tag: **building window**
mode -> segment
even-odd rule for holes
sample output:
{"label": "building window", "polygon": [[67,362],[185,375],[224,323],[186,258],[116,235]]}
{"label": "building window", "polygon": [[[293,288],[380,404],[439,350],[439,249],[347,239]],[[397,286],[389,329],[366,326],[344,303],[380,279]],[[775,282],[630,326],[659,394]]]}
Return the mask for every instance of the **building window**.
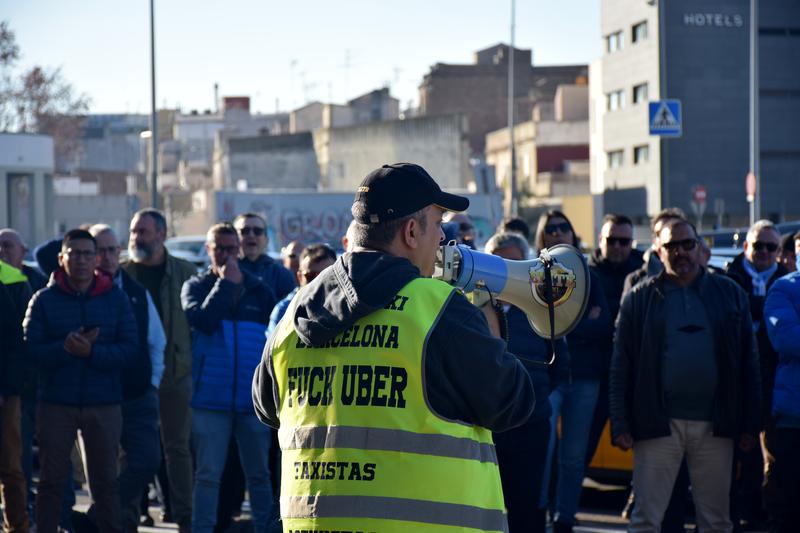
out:
{"label": "building window", "polygon": [[648,86],[647,82],[642,84],[636,85],[633,88],[633,103],[637,104],[645,102],[648,100]]}
{"label": "building window", "polygon": [[608,54],[623,48],[623,32],[621,31],[609,34],[606,38],[607,50]]}
{"label": "building window", "polygon": [[647,38],[648,33],[647,26],[647,21],[642,21],[632,27],[632,42],[635,43],[639,42]]}
{"label": "building window", "polygon": [[634,147],[634,164],[636,165],[643,164],[649,161],[649,145],[642,145]]}
{"label": "building window", "polygon": [[616,150],[607,152],[608,160],[608,167],[612,169],[621,167],[623,163],[623,150]]}
{"label": "building window", "polygon": [[624,108],[624,90],[616,90],[608,93],[607,98],[607,110],[612,111]]}

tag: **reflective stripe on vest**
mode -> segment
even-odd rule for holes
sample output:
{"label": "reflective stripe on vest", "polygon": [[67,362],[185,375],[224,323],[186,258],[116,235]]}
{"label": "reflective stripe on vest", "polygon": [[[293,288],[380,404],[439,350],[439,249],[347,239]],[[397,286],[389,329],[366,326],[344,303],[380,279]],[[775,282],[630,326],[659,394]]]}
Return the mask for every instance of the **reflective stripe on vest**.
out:
{"label": "reflective stripe on vest", "polygon": [[431,532],[480,531],[506,531],[506,520],[497,459],[490,433],[487,429],[441,418],[430,409],[424,386],[425,354],[429,336],[454,290],[438,280],[419,278],[406,285],[386,307],[362,318],[322,346],[310,347],[302,343],[293,328],[291,307],[271,339],[271,360],[276,385],[282,455],[281,511],[287,531],[324,530],[376,531],[382,533],[410,530]]}
{"label": "reflective stripe on vest", "polygon": [[507,531],[506,518],[504,511],[485,509],[472,506],[397,498],[373,496],[306,496],[298,497],[281,498],[281,516],[288,519],[311,517],[316,518],[339,517],[345,516],[363,518],[385,519],[416,522],[491,531]]}
{"label": "reflective stripe on vest", "polygon": [[497,454],[492,444],[477,442],[471,439],[438,434],[426,434],[392,429],[336,426],[326,427],[309,427],[291,428],[287,431],[279,430],[280,447],[285,450],[308,448],[353,448],[370,450],[394,451],[473,460],[483,462],[497,463]]}

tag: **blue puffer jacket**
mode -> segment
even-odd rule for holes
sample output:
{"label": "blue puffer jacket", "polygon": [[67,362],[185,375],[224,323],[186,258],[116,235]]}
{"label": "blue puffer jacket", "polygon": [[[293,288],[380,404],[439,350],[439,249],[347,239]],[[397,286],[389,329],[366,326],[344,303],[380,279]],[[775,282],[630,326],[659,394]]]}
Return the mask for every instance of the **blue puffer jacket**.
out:
{"label": "blue puffer jacket", "polygon": [[800,420],[800,272],[794,272],[777,280],[769,291],[764,308],[764,314],[768,335],[779,356],[775,382],[773,401],[773,412],[777,418],[785,416]]}
{"label": "blue puffer jacket", "polygon": [[254,262],[245,258],[239,259],[239,265],[241,270],[254,276],[272,290],[277,300],[282,299],[294,289],[296,285],[295,277],[292,273],[277,261],[266,255],[262,255]]}
{"label": "blue puffer jacket", "polygon": [[192,404],[194,408],[245,413],[254,413],[251,391],[252,379],[256,367],[260,362],[266,340],[265,331],[270,313],[277,301],[271,289],[254,276],[243,271],[243,283],[239,285],[217,277],[211,270],[193,277],[184,283],[181,296],[182,304],[192,330],[192,363],[193,391]]}
{"label": "blue puffer jacket", "polygon": [[[27,351],[40,370],[39,395],[41,400],[55,404],[75,406],[90,406],[122,403],[120,370],[131,363],[137,355],[138,337],[136,321],[127,295],[113,283],[108,275],[98,272],[90,289],[85,294],[78,294],[68,285],[64,271],[55,270],[47,287],[36,293],[31,300],[23,323]],[[81,358],[69,354],[63,347],[67,335],[84,327],[99,327],[99,335],[88,358]]]}

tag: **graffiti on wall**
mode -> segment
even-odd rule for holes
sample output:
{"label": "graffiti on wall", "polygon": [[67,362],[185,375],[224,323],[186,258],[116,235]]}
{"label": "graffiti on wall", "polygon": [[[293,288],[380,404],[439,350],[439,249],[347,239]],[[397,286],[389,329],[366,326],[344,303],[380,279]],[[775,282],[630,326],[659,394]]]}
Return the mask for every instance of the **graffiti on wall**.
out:
{"label": "graffiti on wall", "polygon": [[278,248],[282,247],[294,240],[306,243],[326,242],[338,247],[342,237],[345,233],[352,218],[348,197],[347,205],[340,207],[316,207],[310,198],[307,206],[300,207],[296,206],[284,207],[278,204],[268,201],[255,200],[247,203],[245,209],[235,210],[233,201],[226,200],[223,205],[223,213],[227,219],[233,218],[235,213],[246,212],[254,212],[264,216],[268,224],[275,232]]}
{"label": "graffiti on wall", "polygon": [[345,233],[352,217],[349,209],[326,209],[318,210],[294,208],[280,211],[276,228],[279,228],[278,232],[281,239],[286,242],[294,240],[299,240],[305,243],[324,242],[338,245]]}

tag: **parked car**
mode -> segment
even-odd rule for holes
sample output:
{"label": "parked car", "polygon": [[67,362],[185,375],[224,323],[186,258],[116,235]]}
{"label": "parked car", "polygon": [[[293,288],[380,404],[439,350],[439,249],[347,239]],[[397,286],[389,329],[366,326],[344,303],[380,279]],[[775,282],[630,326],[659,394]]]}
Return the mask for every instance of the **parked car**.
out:
{"label": "parked car", "polygon": [[181,259],[187,260],[195,265],[199,271],[205,270],[210,264],[210,260],[205,249],[206,235],[192,235],[190,236],[173,237],[168,239],[164,243],[170,254]]}

